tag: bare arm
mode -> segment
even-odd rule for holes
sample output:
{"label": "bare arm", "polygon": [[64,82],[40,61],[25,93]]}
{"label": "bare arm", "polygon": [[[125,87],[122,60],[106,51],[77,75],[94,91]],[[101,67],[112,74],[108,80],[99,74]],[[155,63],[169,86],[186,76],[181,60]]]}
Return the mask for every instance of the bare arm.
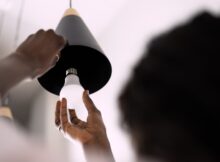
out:
{"label": "bare arm", "polygon": [[82,143],[86,158],[88,162],[113,162],[115,161],[112,153],[109,141],[107,136],[106,129],[104,123],[102,119],[101,113],[96,107],[90,98],[86,90],[83,94],[83,99],[86,109],[87,107],[88,114],[87,121],[85,122],[79,119],[78,118],[74,110],[70,110],[69,112],[71,121],[71,124],[68,120],[67,115],[67,103],[66,99],[63,99],[60,103],[60,101],[57,102],[56,113],[56,118],[55,122],[57,126],[62,133],[69,138],[78,140]]}
{"label": "bare arm", "polygon": [[37,33],[30,36],[18,47],[16,51],[4,59],[0,60],[0,100],[8,90],[21,81],[26,78],[33,78],[47,71],[55,62],[56,56],[65,45],[65,41],[62,37],[55,34],[53,30],[44,31],[40,29]]}
{"label": "bare arm", "polygon": [[31,77],[31,76],[33,73],[32,69],[17,55],[14,53],[12,54],[0,61],[0,78],[1,76],[0,83],[0,93],[1,99],[3,96],[7,91],[9,89],[14,86],[14,85],[27,77]]}

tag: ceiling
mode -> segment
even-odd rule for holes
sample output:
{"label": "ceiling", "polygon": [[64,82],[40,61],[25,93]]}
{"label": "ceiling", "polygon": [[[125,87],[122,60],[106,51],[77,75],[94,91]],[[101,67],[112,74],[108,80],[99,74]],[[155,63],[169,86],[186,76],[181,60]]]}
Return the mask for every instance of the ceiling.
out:
{"label": "ceiling", "polygon": [[[95,0],[73,0],[73,7],[76,8],[87,25],[90,29],[112,63],[113,73],[109,82],[105,87],[95,94],[91,96],[98,108],[102,111],[103,117],[107,126],[108,134],[112,145],[113,151],[118,161],[124,161],[128,162],[135,156],[132,152],[132,145],[128,142],[129,138],[122,130],[120,126],[120,114],[117,108],[117,97],[120,91],[131,72],[132,67],[140,57],[147,42],[153,37],[171,28],[177,24],[186,21],[194,14],[201,10],[205,9],[219,15],[220,4],[220,0],[186,0],[182,1],[170,0]],[[69,3],[68,0],[0,0],[0,58],[5,56],[15,50],[17,46],[29,35],[41,28],[46,29],[50,28],[55,29]],[[33,82],[24,81],[10,91],[11,105],[18,121],[30,130],[40,136],[47,136],[50,141],[54,133],[51,123],[53,122],[53,114],[55,102],[58,98],[42,89],[35,79]],[[39,125],[44,125],[42,129]]]}

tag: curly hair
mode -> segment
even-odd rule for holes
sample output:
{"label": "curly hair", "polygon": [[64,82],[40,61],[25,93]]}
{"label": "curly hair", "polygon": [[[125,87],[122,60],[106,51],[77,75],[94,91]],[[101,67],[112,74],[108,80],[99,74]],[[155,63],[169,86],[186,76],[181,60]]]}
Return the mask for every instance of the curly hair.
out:
{"label": "curly hair", "polygon": [[136,142],[138,154],[142,156],[153,156],[164,160],[168,162],[215,161],[219,161],[220,157],[220,153],[219,149],[220,145],[220,97],[220,19],[206,12],[202,12],[196,16],[187,23],[179,26],[161,35],[153,40],[150,44],[143,57],[136,66],[130,79],[124,88],[119,98],[120,108],[123,120],[128,127]]}

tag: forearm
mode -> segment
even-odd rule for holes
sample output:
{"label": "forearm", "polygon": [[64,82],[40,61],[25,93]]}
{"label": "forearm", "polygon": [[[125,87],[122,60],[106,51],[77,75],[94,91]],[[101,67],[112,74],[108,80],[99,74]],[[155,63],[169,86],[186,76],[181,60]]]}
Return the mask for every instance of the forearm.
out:
{"label": "forearm", "polygon": [[111,148],[109,141],[107,137],[103,138],[105,139],[100,139],[97,141],[91,142],[84,144],[83,145],[84,152],[87,160],[87,162],[115,162]]}
{"label": "forearm", "polygon": [[8,90],[18,83],[24,79],[32,76],[33,74],[33,69],[26,63],[24,59],[17,55],[17,54],[14,53],[5,58],[0,61],[0,98],[4,98],[3,97]]}

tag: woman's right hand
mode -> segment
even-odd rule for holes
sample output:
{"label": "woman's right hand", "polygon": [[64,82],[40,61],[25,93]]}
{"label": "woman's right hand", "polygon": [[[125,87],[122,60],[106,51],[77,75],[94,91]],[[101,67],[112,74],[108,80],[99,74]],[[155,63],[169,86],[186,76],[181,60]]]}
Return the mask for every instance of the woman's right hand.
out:
{"label": "woman's right hand", "polygon": [[101,157],[100,155],[104,155],[108,158],[102,158],[109,162],[113,162],[114,160],[111,150],[110,144],[108,139],[107,137],[106,130],[102,117],[101,113],[96,107],[90,97],[88,91],[84,91],[83,96],[83,101],[88,113],[87,121],[86,122],[79,119],[76,114],[74,110],[69,110],[70,119],[70,123],[68,120],[67,106],[67,102],[65,98],[62,99],[62,101],[57,101],[55,117],[55,123],[56,125],[62,133],[63,135],[71,139],[75,139],[79,140],[82,144],[87,157],[87,160],[91,161],[91,154],[96,155],[96,154]]}

